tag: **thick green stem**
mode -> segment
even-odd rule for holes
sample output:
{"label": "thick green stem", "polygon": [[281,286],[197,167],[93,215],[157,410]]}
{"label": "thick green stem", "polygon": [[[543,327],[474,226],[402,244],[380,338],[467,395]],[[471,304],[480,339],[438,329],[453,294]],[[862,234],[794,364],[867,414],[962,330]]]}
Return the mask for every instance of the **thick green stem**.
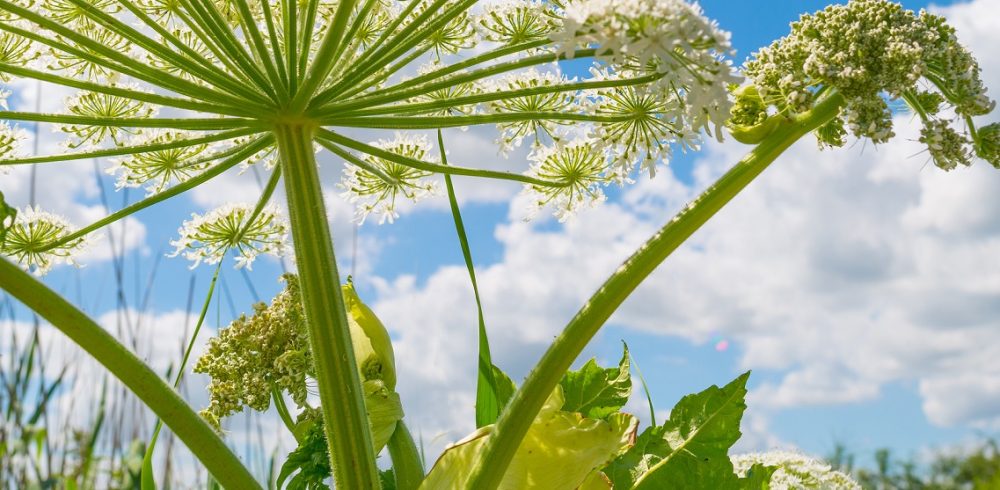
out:
{"label": "thick green stem", "polygon": [[56,327],[91,356],[103,365],[152,410],[186,445],[220,484],[229,489],[261,489],[260,485],[210,426],[158,375],[129,350],[82,312],[36,279],[8,261],[0,259],[0,287]]}
{"label": "thick green stem", "polygon": [[527,431],[544,402],[580,353],[612,314],[641,282],[677,248],[763,171],[792,144],[836,115],[845,101],[839,94],[833,94],[819,103],[812,111],[780,125],[745,157],[641,246],[597,291],[579,311],[552,344],[505,409],[479,457],[467,488],[490,490],[497,488]]}
{"label": "thick green stem", "polygon": [[362,388],[357,370],[332,242],[313,147],[314,128],[306,125],[283,124],[274,128],[285,182],[294,244],[317,379],[336,488],[365,490],[379,487],[373,444],[365,409]]}
{"label": "thick green stem", "polygon": [[417,490],[424,477],[424,471],[419,451],[409,431],[404,422],[400,419],[387,445],[392,461],[397,490]]}

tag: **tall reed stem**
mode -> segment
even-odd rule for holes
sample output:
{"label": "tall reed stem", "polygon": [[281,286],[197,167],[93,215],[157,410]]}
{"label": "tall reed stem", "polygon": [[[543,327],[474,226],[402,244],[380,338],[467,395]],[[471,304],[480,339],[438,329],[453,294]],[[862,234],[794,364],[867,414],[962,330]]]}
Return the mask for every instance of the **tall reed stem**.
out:
{"label": "tall reed stem", "polygon": [[274,129],[284,177],[295,252],[324,420],[336,488],[362,490],[380,487],[372,440],[366,414],[362,389],[356,366],[339,276],[313,146],[315,127],[308,124],[283,123]]}
{"label": "tall reed stem", "polygon": [[477,461],[468,488],[479,490],[491,490],[497,488],[532,422],[545,401],[578,356],[611,315],[642,281],[678,247],[761,173],[794,142],[833,118],[844,104],[843,96],[835,93],[828,96],[809,112],[781,123],[746,156],[641,246],[598,290],[579,311],[551,345],[504,410]]}

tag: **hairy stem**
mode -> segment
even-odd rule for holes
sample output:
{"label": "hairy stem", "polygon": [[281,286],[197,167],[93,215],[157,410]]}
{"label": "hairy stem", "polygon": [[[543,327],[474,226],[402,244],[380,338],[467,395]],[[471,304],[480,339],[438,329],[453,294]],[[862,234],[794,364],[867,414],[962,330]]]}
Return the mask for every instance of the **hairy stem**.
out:
{"label": "hairy stem", "polygon": [[552,344],[505,409],[477,461],[468,488],[491,490],[497,488],[527,431],[544,402],[580,353],[612,314],[640,283],[677,248],[763,171],[794,142],[836,116],[844,102],[842,95],[832,93],[812,110],[780,125],[745,157],[641,246],[597,291],[578,312]]}
{"label": "hairy stem", "polygon": [[314,128],[306,125],[279,125],[275,131],[284,177],[293,237],[318,385],[336,488],[365,490],[379,487],[373,444],[365,409],[363,394],[354,356],[344,302],[313,147]]}
{"label": "hairy stem", "polygon": [[82,312],[36,279],[8,261],[0,259],[0,287],[53,325],[104,366],[152,410],[186,445],[219,483],[226,488],[239,489],[261,489],[260,485],[216,433],[163,379],[127,348]]}

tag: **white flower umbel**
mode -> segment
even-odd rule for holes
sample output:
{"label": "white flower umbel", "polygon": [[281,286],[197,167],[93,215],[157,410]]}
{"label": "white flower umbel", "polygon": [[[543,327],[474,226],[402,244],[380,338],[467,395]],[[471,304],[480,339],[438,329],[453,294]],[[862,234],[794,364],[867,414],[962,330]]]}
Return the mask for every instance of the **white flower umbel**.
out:
{"label": "white flower umbel", "polygon": [[[0,160],[10,158],[15,158],[21,156],[21,143],[26,139],[27,135],[24,130],[17,128],[13,128],[5,122],[0,121]],[[4,172],[7,167],[0,166],[0,173]]]}
{"label": "white flower umbel", "polygon": [[[436,183],[429,179],[431,172],[414,168],[390,159],[368,155],[362,160],[370,169],[348,164],[340,185],[346,198],[356,205],[356,218],[361,224],[372,213],[378,214],[380,224],[387,221],[391,223],[399,216],[397,209],[397,200],[403,198],[416,202],[435,193]],[[426,137],[406,134],[397,134],[394,139],[374,141],[371,146],[405,158],[436,162],[438,157],[432,155],[430,145]]]}
{"label": "white flower umbel", "polygon": [[[124,97],[94,92],[82,92],[66,101],[67,112],[76,116],[96,118],[150,118],[156,115],[157,109],[148,104]],[[110,125],[81,125],[64,125],[61,130],[74,136],[77,140],[66,143],[71,148],[77,148],[83,146],[99,146],[108,139],[116,146],[122,146],[126,143],[125,136],[141,134],[141,130]]]}
{"label": "white flower umbel", "polygon": [[288,224],[275,207],[266,205],[254,218],[254,206],[250,204],[228,204],[215,209],[204,215],[192,214],[192,219],[185,222],[179,230],[179,239],[170,242],[176,249],[170,256],[182,255],[193,262],[192,269],[202,262],[210,264],[219,263],[229,251],[235,251],[237,268],[245,267],[249,270],[259,254],[283,255],[287,247]]}
{"label": "white flower umbel", "polygon": [[15,260],[26,270],[38,276],[44,275],[55,265],[62,263],[75,264],[74,256],[79,254],[86,245],[87,240],[82,237],[69,240],[65,243],[56,244],[75,231],[66,219],[56,215],[42,211],[37,208],[27,207],[17,213],[12,225],[8,229],[4,240],[0,245],[0,251]]}
{"label": "white flower umbel", "polygon": [[[209,166],[210,162],[206,159],[207,143],[187,145],[135,154],[113,160],[115,164],[107,170],[109,174],[118,175],[117,188],[146,186],[147,195],[158,193],[175,182],[183,182]],[[133,139],[132,143],[138,145],[152,145],[178,143],[197,137],[190,133],[168,130],[160,130],[145,133]]]}
{"label": "white flower umbel", "polygon": [[492,42],[508,45],[513,45],[546,39],[559,25],[558,19],[551,3],[538,0],[493,0],[488,2],[483,6],[482,11],[476,18],[475,24],[483,39]]}
{"label": "white flower umbel", "polygon": [[861,490],[862,487],[849,476],[838,471],[834,471],[831,466],[809,457],[794,452],[772,451],[771,452],[736,455],[731,458],[736,472],[741,476],[745,476],[754,464],[776,467],[767,488],[771,490]]}
{"label": "white flower umbel", "polygon": [[581,208],[593,206],[606,200],[602,189],[608,182],[608,159],[606,153],[600,150],[598,142],[583,137],[567,144],[541,148],[532,153],[529,157],[533,162],[528,174],[544,180],[562,184],[558,186],[525,185],[525,189],[533,198],[533,211],[551,205],[555,210],[555,215],[563,222]]}
{"label": "white flower umbel", "polygon": [[699,6],[679,0],[579,0],[566,3],[562,27],[551,35],[561,51],[568,54],[581,47],[596,49],[598,58],[616,68],[629,68],[644,73],[661,75],[655,83],[683,94],[690,125],[696,130],[722,125],[728,118],[729,102],[725,93],[727,85],[740,82],[725,56],[731,53],[730,35],[704,16]]}
{"label": "white flower umbel", "polygon": [[[546,113],[577,112],[575,93],[556,92],[529,95],[503,99],[491,102],[487,107],[488,112],[497,114],[506,113]],[[525,137],[533,136],[534,146],[540,146],[544,140],[558,141],[557,127],[569,123],[541,118],[507,123],[496,124],[501,131],[501,137],[497,142],[504,153],[515,147],[520,146]],[[513,74],[488,82],[481,90],[485,92],[495,92],[522,90],[543,87],[553,87],[572,82],[554,70],[541,72],[533,68],[522,72]]]}

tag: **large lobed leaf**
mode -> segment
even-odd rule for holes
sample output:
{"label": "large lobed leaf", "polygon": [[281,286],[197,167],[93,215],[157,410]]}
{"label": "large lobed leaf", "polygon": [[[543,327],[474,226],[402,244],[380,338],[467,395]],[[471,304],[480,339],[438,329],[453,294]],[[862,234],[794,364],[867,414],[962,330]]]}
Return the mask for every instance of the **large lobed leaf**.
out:
{"label": "large lobed leaf", "polygon": [[[721,388],[713,386],[699,393],[683,397],[672,410],[670,419],[661,426],[648,428],[639,437],[635,445],[604,469],[616,489],[705,488],[721,489],[740,488],[751,488],[750,481],[740,481],[728,456],[728,450],[740,437],[740,422],[745,408],[746,384],[749,372]],[[758,484],[762,476],[754,474]]]}

